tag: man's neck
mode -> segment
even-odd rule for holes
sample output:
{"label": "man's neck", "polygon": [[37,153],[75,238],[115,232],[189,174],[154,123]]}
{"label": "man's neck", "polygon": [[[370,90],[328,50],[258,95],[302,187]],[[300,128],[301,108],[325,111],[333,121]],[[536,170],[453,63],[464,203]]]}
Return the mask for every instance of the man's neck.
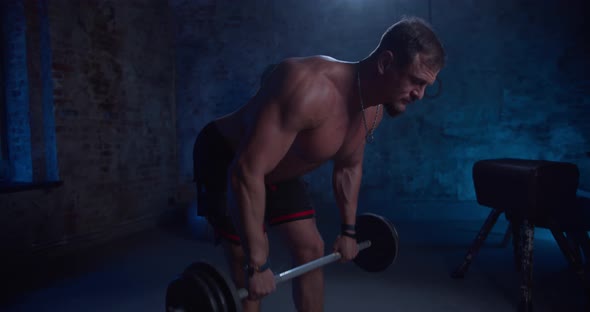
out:
{"label": "man's neck", "polygon": [[[355,77],[355,80],[360,77],[360,95],[362,95],[363,105],[365,109],[369,107],[376,106],[382,103],[377,99],[375,92],[375,79],[377,72],[377,65],[375,61],[371,57],[363,60],[356,64],[356,70],[355,75],[359,74],[359,77]],[[359,88],[357,80],[356,83],[358,88]]]}

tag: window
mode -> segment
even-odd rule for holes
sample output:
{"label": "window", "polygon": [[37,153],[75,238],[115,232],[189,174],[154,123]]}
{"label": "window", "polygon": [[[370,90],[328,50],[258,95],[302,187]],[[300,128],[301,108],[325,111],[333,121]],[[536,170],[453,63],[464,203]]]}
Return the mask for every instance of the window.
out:
{"label": "window", "polygon": [[[8,169],[7,135],[6,134],[7,130],[6,125],[6,109],[5,100],[6,102],[5,93],[5,78],[4,80],[5,72],[4,70],[5,66],[5,56],[4,58],[5,50],[4,30],[2,24],[0,24],[0,181],[7,181],[9,176]],[[4,9],[1,5],[0,8],[0,17],[3,17]]]}
{"label": "window", "polygon": [[[62,185],[59,180],[56,156],[55,133],[51,79],[49,27],[45,2],[0,1],[0,147],[0,194],[33,189],[52,187]],[[44,140],[31,141],[31,122],[43,130]],[[28,61],[34,57],[41,57],[42,71],[29,71]],[[27,46],[27,37],[34,34],[40,32],[40,47]],[[42,88],[29,85],[29,77],[39,77],[50,83],[44,83]],[[40,92],[44,95],[41,100],[36,99],[32,104],[31,92]],[[32,155],[42,155],[46,160],[33,164]],[[28,21],[26,8],[40,15]],[[31,110],[32,105],[43,105],[43,110]]]}

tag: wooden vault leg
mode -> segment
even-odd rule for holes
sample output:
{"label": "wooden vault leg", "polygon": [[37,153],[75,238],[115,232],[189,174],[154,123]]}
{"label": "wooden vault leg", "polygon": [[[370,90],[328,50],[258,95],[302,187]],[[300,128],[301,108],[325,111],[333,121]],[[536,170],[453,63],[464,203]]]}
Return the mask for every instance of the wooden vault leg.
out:
{"label": "wooden vault leg", "polygon": [[495,224],[502,211],[497,209],[492,209],[492,212],[488,216],[484,224],[477,235],[467,253],[464,259],[463,263],[454,270],[451,275],[452,278],[463,278],[465,274],[468,270],[471,263],[473,259],[478,252],[489,233]]}
{"label": "wooden vault leg", "polygon": [[529,312],[533,311],[532,300],[532,288],[533,266],[533,256],[534,234],[534,225],[525,219],[520,227],[521,233],[521,249],[521,276],[520,297],[519,312]]}

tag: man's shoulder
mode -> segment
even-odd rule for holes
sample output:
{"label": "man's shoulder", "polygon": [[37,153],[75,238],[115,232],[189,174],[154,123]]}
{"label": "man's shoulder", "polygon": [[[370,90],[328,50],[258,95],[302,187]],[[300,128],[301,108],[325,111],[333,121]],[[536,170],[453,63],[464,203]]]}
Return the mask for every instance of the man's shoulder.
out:
{"label": "man's shoulder", "polygon": [[276,90],[280,90],[277,95],[278,103],[286,109],[285,111],[295,116],[308,117],[314,121],[310,124],[317,125],[329,116],[339,92],[333,80],[328,73],[330,72],[331,61],[322,56],[288,58],[279,63],[276,69],[276,74],[269,87],[275,86]]}
{"label": "man's shoulder", "polygon": [[297,57],[287,58],[283,60],[277,65],[271,78],[271,83],[283,90],[290,91],[303,92],[317,89],[330,90],[334,82],[329,74],[336,63],[324,56],[311,56],[307,57]]}
{"label": "man's shoulder", "polygon": [[339,65],[340,61],[328,56],[322,55],[312,55],[314,56],[298,57],[291,57],[285,59],[279,63],[279,67],[281,67],[285,70],[291,73],[296,74],[304,74],[312,76],[319,76],[324,74]]}
{"label": "man's shoulder", "polygon": [[282,60],[281,63],[285,62],[287,63],[294,64],[299,63],[297,64],[303,65],[315,62],[339,62],[338,60],[330,56],[324,55],[310,55],[308,56],[288,57]]}

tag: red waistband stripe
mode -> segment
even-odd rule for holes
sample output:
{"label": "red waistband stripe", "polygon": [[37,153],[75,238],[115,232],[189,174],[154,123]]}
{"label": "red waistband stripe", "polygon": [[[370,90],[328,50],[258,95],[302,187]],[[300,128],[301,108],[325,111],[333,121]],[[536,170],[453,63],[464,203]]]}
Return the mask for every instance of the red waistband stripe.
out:
{"label": "red waistband stripe", "polygon": [[314,210],[305,210],[307,211],[303,211],[296,213],[286,215],[277,217],[270,219],[269,223],[276,223],[286,221],[292,219],[294,219],[312,215],[314,214]]}

